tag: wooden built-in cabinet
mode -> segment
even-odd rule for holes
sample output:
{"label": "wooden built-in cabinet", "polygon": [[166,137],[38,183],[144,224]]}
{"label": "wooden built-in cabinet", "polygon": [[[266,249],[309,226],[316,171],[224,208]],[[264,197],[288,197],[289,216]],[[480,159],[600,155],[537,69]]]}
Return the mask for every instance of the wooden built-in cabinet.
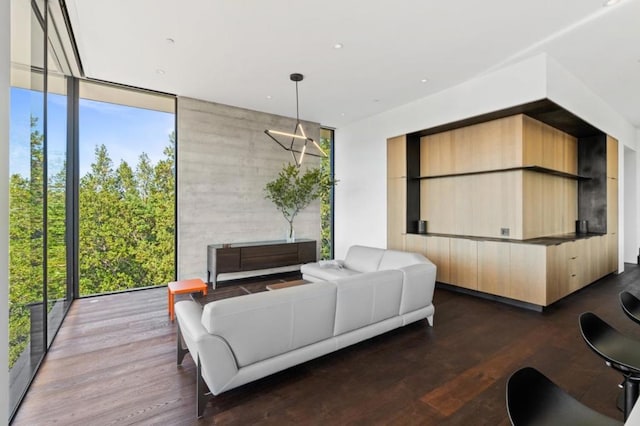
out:
{"label": "wooden built-in cabinet", "polygon": [[607,199],[606,203],[607,207],[606,224],[607,222],[606,247],[606,254],[608,261],[607,270],[618,270],[618,171],[618,141],[611,136],[607,136],[606,145],[607,169]]}
{"label": "wooden built-in cabinet", "polygon": [[[618,269],[618,152],[617,141],[582,122],[577,126],[566,126],[564,131],[521,113],[459,127],[449,126],[440,132],[424,131],[388,139],[387,148],[388,167],[387,180],[388,247],[422,253],[438,266],[437,282],[541,306],[545,306]],[[595,233],[585,236],[574,234],[577,219],[589,219]],[[417,219],[428,221],[428,234],[417,234]]]}
{"label": "wooden built-in cabinet", "polygon": [[405,136],[398,137],[389,139],[387,143],[387,206],[389,206],[387,213],[387,246],[392,249],[404,250],[404,240],[403,236],[406,232],[407,181],[406,140]]}
{"label": "wooden built-in cabinet", "polygon": [[405,239],[404,250],[421,253],[438,266],[437,281],[446,284],[542,306],[546,306],[608,274],[614,270],[606,253],[606,236],[592,236],[550,245],[475,239],[426,235],[406,234]]}
{"label": "wooden built-in cabinet", "polygon": [[474,240],[454,238],[450,238],[450,256],[449,260],[450,276],[450,281],[460,287],[474,290],[478,290],[478,242]]}
{"label": "wooden built-in cabinet", "polygon": [[[577,213],[577,138],[522,114],[513,116],[426,136],[420,137],[420,218],[428,218],[430,232],[484,237],[523,239],[573,232]],[[454,210],[442,209],[442,205],[456,206]]]}
{"label": "wooden built-in cabinet", "polygon": [[510,262],[508,261],[510,257],[510,244],[492,241],[481,241],[477,243],[478,245],[478,290],[491,294],[508,296],[511,283]]}

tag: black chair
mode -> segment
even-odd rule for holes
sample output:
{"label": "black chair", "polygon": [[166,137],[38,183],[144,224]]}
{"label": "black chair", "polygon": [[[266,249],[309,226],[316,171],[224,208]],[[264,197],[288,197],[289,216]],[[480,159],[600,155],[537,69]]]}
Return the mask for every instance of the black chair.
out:
{"label": "black chair", "polygon": [[625,421],[638,398],[640,378],[640,342],[629,338],[620,333],[593,313],[588,312],[580,315],[579,322],[582,336],[587,344],[593,351],[604,359],[607,365],[620,372],[624,378],[623,384],[624,388],[624,415]]}
{"label": "black chair", "polygon": [[635,322],[640,324],[640,300],[635,296],[627,291],[622,291],[619,296],[622,308],[626,315]]}
{"label": "black chair", "polygon": [[512,374],[507,383],[506,396],[507,411],[512,425],[517,426],[552,425],[564,426],[579,425],[622,425],[622,422],[612,419],[597,412],[579,402],[534,368],[525,367]]}

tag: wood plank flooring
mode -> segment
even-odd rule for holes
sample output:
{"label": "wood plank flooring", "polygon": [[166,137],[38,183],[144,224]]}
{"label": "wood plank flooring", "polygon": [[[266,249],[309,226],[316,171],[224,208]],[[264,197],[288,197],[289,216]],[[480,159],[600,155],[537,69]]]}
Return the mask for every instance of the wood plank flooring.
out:
{"label": "wood plank flooring", "polygon": [[[513,371],[523,366],[534,366],[587,405],[603,413],[621,420],[623,415],[614,407],[621,378],[586,347],[578,331],[578,315],[585,311],[592,311],[629,336],[640,339],[640,327],[627,319],[619,308],[618,293],[624,289],[640,295],[640,267],[625,264],[625,274],[608,276],[581,291],[558,302],[542,314],[440,289],[435,292],[435,326],[431,329],[424,320],[218,396],[207,407],[204,420],[195,419],[195,367],[190,357],[186,357],[182,368],[177,368],[175,362],[175,325],[168,320],[166,288],[162,288],[79,300],[74,303],[48,355],[14,421],[14,425],[116,425],[139,424],[184,425],[310,424],[473,425],[509,425],[504,400],[506,380]],[[257,289],[265,282],[253,282],[245,285]],[[228,288],[222,287],[217,291],[234,293]]]}

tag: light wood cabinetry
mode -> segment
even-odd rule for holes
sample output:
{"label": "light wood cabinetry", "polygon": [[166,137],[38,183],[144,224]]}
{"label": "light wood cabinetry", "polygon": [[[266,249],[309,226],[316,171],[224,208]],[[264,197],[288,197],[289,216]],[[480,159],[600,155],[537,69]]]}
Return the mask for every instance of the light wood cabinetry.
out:
{"label": "light wood cabinetry", "polygon": [[547,246],[512,243],[510,246],[510,277],[509,290],[506,297],[542,306],[546,305],[547,253]]}
{"label": "light wood cabinetry", "polygon": [[457,286],[474,290],[478,290],[478,262],[477,241],[467,239],[455,238],[450,238],[450,280]]}
{"label": "light wood cabinetry", "polygon": [[437,272],[436,281],[444,283],[452,283],[450,269],[450,238],[437,236],[428,236],[423,237],[426,241],[426,250],[427,258],[437,265]]}
{"label": "light wood cabinetry", "polygon": [[406,178],[387,178],[387,247],[391,249],[404,250],[404,236],[406,233],[406,216],[407,194],[407,185]]}
{"label": "light wood cabinetry", "polygon": [[[496,173],[428,179],[421,182],[421,195],[420,216],[429,220],[429,232],[438,233],[501,238],[501,228],[508,228],[510,232],[508,238],[521,239],[522,203],[513,200],[522,200],[521,186],[523,170]],[[455,208],[443,208],[443,206],[455,206]]]}
{"label": "light wood cabinetry", "polygon": [[510,244],[506,244],[502,242],[488,241],[478,241],[478,290],[486,293],[508,297],[510,284]]}
{"label": "light wood cabinetry", "polygon": [[[388,168],[388,247],[423,253],[438,266],[437,281],[476,291],[542,306],[546,306],[615,270],[618,262],[618,166],[617,141],[584,122],[575,127],[576,116],[537,116],[567,130],[562,131],[524,114],[518,114],[482,122],[470,120],[410,134],[389,139],[387,146]],[[586,238],[573,237],[577,218],[588,220],[591,234]],[[414,234],[417,220],[427,220],[429,235]],[[559,106],[550,105],[550,115],[557,114]]]}
{"label": "light wood cabinetry", "polygon": [[546,263],[547,273],[545,286],[546,290],[545,300],[550,303],[574,291],[578,288],[577,279],[577,275],[580,269],[578,265],[577,255],[575,251],[575,242],[565,243],[547,247],[547,256]]}
{"label": "light wood cabinetry", "polygon": [[[451,281],[454,285],[542,306],[546,306],[602,277],[611,271],[607,266],[607,258],[601,254],[606,247],[602,239],[607,236],[594,236],[592,237],[551,245],[531,244],[495,241],[478,241],[459,238],[451,238]],[[473,280],[466,277],[474,277],[469,265],[470,248],[477,244],[477,288],[472,288]],[[467,267],[458,273],[461,264],[466,256]],[[467,280],[462,286],[457,280],[464,276]]]}
{"label": "light wood cabinetry", "polygon": [[[575,179],[541,172],[539,168],[575,175],[577,168],[577,138],[521,114],[422,137],[420,141],[420,174],[423,178],[420,183],[420,218],[429,221],[430,232],[497,238],[525,239],[573,232],[577,215],[577,184]],[[454,210],[442,209],[443,205],[457,206]],[[537,171],[522,170],[526,167],[538,167]],[[503,234],[503,229],[508,229],[508,235]]]}
{"label": "light wood cabinetry", "polygon": [[404,235],[406,231],[407,182],[406,137],[400,135],[399,137],[391,138],[387,141],[387,247],[391,249],[404,250]]}
{"label": "light wood cabinetry", "polygon": [[406,141],[406,137],[405,135],[388,139],[387,144],[387,178],[396,178],[407,177]]}
{"label": "light wood cabinetry", "polygon": [[421,254],[428,258],[427,249],[426,237],[424,235],[414,234],[406,234],[404,237],[404,250],[409,252],[413,252]]}
{"label": "light wood cabinetry", "polygon": [[546,174],[524,171],[522,179],[522,192],[521,196],[522,204],[522,230],[520,239],[527,239],[574,232],[577,215],[577,184],[576,180]]}
{"label": "light wood cabinetry", "polygon": [[577,138],[523,114],[511,116],[426,136],[420,138],[420,150],[421,154],[420,169],[420,176],[436,176],[489,171],[533,165],[565,173],[577,174]]}
{"label": "light wood cabinetry", "polygon": [[611,136],[607,136],[606,145],[607,155],[607,217],[607,234],[605,237],[606,245],[607,271],[617,271],[618,267],[618,167],[618,141]]}

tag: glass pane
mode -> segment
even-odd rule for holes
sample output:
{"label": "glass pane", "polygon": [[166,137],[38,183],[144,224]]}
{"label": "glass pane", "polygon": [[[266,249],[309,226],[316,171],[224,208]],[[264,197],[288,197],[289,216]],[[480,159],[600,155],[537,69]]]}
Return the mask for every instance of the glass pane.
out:
{"label": "glass pane", "polygon": [[175,266],[174,258],[175,236],[175,192],[174,161],[175,155],[174,114],[170,113],[85,98],[86,88],[83,82],[80,87],[80,160],[79,283],[81,296],[104,293],[165,284],[173,279]]}
{"label": "glass pane", "polygon": [[[321,200],[321,248],[320,259],[333,259],[333,189],[327,196],[323,196]],[[333,130],[322,128],[320,136],[320,145],[322,149],[328,156],[321,159],[321,169],[328,171],[330,176],[333,178],[333,154],[334,132]]]}
{"label": "glass pane", "polygon": [[58,74],[49,69],[48,74],[47,115],[47,172],[48,176],[47,195],[47,313],[48,317],[47,326],[48,345],[50,345],[69,305],[69,293],[67,289],[67,256],[66,233],[66,189],[67,169],[66,165],[67,147],[67,110],[66,79],[64,75]]}
{"label": "glass pane", "polygon": [[28,1],[12,1],[11,99],[10,134],[10,205],[9,230],[10,234],[9,253],[9,330],[10,409],[14,411],[44,353],[43,261],[44,257],[44,111],[44,75],[43,70],[44,32]]}

